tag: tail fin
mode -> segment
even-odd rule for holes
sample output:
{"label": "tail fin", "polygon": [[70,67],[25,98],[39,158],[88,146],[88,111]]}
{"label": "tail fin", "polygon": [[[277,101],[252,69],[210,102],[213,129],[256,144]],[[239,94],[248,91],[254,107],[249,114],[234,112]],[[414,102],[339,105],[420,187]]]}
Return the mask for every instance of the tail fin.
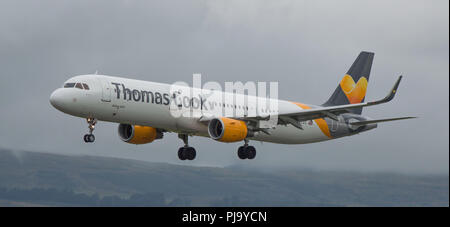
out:
{"label": "tail fin", "polygon": [[[340,83],[328,101],[323,104],[323,106],[331,106],[360,103],[364,101],[371,69],[372,64],[374,56],[374,53],[362,51],[359,55],[350,68],[347,73],[342,79]],[[362,114],[362,107],[358,108],[351,109],[351,112],[357,114]]]}

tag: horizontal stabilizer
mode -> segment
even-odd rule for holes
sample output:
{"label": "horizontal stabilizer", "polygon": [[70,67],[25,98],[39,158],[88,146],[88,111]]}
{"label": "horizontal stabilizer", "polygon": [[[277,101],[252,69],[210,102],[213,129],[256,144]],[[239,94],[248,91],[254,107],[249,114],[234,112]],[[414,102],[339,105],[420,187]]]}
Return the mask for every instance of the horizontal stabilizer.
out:
{"label": "horizontal stabilizer", "polygon": [[365,125],[378,123],[383,122],[393,121],[400,120],[416,118],[417,117],[402,117],[398,118],[390,118],[386,119],[372,120],[367,121],[353,122],[349,124],[356,126],[360,126]]}

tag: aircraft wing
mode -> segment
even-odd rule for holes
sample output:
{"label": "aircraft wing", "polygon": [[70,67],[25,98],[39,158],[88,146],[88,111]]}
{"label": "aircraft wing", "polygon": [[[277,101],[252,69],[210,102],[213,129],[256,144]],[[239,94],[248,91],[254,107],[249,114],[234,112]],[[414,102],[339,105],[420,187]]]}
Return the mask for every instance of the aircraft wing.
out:
{"label": "aircraft wing", "polygon": [[395,95],[401,80],[403,76],[399,76],[399,77],[393,87],[385,98],[376,101],[353,104],[334,106],[322,107],[302,110],[290,113],[279,114],[280,119],[293,117],[299,121],[307,120],[311,120],[319,118],[328,117],[332,119],[337,120],[337,115],[349,112],[349,109],[369,106],[376,105],[388,102],[392,100]]}
{"label": "aircraft wing", "polygon": [[[299,123],[299,121],[304,121],[327,117],[338,121],[338,114],[348,113],[350,109],[371,106],[380,104],[388,102],[392,100],[395,96],[397,90],[399,86],[402,76],[399,77],[393,87],[386,96],[382,99],[374,101],[355,104],[351,104],[334,106],[321,107],[317,108],[305,109],[293,112],[280,114],[278,115],[279,119],[279,124],[291,124],[297,128],[302,129],[302,127]],[[415,118],[413,117],[405,117],[401,118],[387,119],[371,121],[367,121],[359,123],[360,125],[386,121],[399,120],[404,119]],[[263,118],[258,116],[256,117],[246,117],[234,118],[236,119],[246,121],[254,121],[267,119],[268,117]],[[211,119],[205,117],[200,119],[200,121],[206,122]]]}

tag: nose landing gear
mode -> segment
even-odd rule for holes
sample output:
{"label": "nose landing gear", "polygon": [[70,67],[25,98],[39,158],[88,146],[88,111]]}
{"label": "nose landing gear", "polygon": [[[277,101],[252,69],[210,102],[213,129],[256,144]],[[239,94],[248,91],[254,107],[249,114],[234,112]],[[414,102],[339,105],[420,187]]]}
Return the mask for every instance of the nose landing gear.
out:
{"label": "nose landing gear", "polygon": [[91,133],[94,131],[95,125],[97,122],[97,120],[93,118],[87,118],[87,123],[89,124],[88,129],[89,127],[89,133],[84,135],[84,142],[89,143],[91,143],[95,141],[95,136]]}
{"label": "nose landing gear", "polygon": [[188,135],[186,134],[179,134],[178,137],[183,140],[184,144],[185,144],[184,147],[180,147],[178,151],[178,156],[180,160],[194,160],[196,156],[196,152],[195,148],[189,146],[188,143]]}

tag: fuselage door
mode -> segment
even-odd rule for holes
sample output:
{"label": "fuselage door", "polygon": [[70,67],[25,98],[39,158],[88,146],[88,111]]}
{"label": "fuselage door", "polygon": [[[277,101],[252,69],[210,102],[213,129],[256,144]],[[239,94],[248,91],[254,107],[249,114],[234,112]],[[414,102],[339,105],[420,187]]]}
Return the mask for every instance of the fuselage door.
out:
{"label": "fuselage door", "polygon": [[98,78],[99,81],[101,85],[102,90],[102,94],[101,101],[104,102],[111,102],[111,87],[107,79],[102,78]]}

